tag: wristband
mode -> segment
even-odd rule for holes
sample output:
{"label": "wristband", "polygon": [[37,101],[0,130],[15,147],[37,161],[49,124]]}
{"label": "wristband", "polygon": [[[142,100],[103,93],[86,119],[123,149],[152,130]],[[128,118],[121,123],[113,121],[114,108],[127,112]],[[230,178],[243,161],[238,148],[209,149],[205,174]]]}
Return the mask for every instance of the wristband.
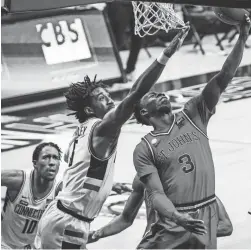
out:
{"label": "wristband", "polygon": [[163,65],[167,65],[166,64],[170,58],[164,54],[164,53],[163,51],[157,59],[158,62]]}

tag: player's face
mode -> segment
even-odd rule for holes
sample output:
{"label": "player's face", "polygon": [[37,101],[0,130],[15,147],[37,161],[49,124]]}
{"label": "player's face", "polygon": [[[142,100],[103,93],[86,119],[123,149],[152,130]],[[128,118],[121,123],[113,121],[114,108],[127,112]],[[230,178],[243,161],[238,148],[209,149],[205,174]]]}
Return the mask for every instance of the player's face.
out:
{"label": "player's face", "polygon": [[149,92],[142,98],[141,102],[141,106],[146,109],[149,115],[150,116],[154,116],[157,114],[161,114],[165,113],[167,114],[171,112],[171,104],[169,100],[169,97],[164,94],[165,93]]}
{"label": "player's face", "polygon": [[35,169],[36,169],[39,175],[39,176],[48,181],[54,180],[58,172],[60,163],[59,154],[58,150],[56,148],[49,146],[45,146],[41,151],[39,155],[38,159],[34,164]]}
{"label": "player's face", "polygon": [[103,118],[106,113],[115,107],[114,101],[112,100],[109,92],[103,88],[99,87],[95,89],[94,89],[91,94],[90,96],[91,100],[91,106],[95,114],[98,118]]}

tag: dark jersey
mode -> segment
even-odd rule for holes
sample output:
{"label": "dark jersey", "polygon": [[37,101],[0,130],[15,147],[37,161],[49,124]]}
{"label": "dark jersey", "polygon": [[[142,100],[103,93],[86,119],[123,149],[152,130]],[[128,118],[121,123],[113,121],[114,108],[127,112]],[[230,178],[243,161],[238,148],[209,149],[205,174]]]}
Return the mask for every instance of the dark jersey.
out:
{"label": "dark jersey", "polygon": [[159,176],[166,195],[173,203],[178,211],[183,212],[190,212],[192,217],[204,220],[209,232],[204,236],[189,233],[184,228],[177,225],[171,221],[161,217],[152,207],[146,190],[145,195],[148,222],[146,231],[142,240],[138,247],[146,249],[159,248],[184,248],[187,244],[191,244],[192,248],[202,248],[212,246],[216,246],[216,235],[217,225],[215,195],[215,180],[214,165],[207,135],[207,125],[210,118],[213,113],[208,110],[202,95],[193,98],[185,104],[183,111],[175,114],[172,126],[167,131],[160,133],[149,132],[137,146],[134,152],[134,164],[139,178],[155,172],[157,172]]}
{"label": "dark jersey", "polygon": [[140,178],[154,172],[158,172],[160,178],[165,192],[168,197],[180,211],[184,211],[189,208],[196,208],[196,204],[204,202],[214,198],[215,188],[215,179],[214,166],[211,152],[207,135],[207,126],[209,119],[213,113],[208,110],[202,95],[193,98],[184,105],[184,110],[174,114],[174,118],[173,123],[167,131],[160,133],[149,132],[137,146],[134,152],[134,163],[137,173]]}

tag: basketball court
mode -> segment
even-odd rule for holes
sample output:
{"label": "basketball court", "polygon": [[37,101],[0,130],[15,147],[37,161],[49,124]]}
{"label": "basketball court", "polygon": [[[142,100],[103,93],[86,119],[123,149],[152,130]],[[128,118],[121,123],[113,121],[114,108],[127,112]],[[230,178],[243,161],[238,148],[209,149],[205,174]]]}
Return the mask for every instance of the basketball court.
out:
{"label": "basketball court", "polygon": [[[251,118],[250,112],[251,102],[251,78],[246,76],[251,76],[251,49],[246,49],[237,75],[239,76],[228,89],[217,106],[216,113],[211,119],[208,128],[208,133],[214,161],[216,174],[216,195],[220,197],[226,208],[232,221],[234,229],[232,236],[218,239],[218,248],[227,249],[251,249],[251,216],[247,213],[251,206],[251,166],[250,162],[251,146],[251,134],[250,130]],[[23,105],[13,105],[5,106],[2,110],[1,130],[2,134],[1,147],[2,151],[1,158],[2,169],[27,169],[32,168],[31,155],[36,145],[41,142],[53,141],[65,150],[77,123],[73,117],[67,115],[64,103],[64,98],[60,97],[44,102],[39,101]],[[156,85],[157,90],[171,91],[166,93],[176,98],[172,103],[175,110],[179,110],[187,99],[199,93],[212,73],[219,71],[232,45],[228,45],[224,53],[220,52],[218,48],[212,43],[212,37],[208,37],[205,42],[207,54],[204,56],[193,50],[191,45],[183,46],[167,67]],[[114,181],[131,185],[133,178],[136,173],[133,165],[132,156],[135,146],[150,129],[137,123],[131,119],[123,128],[119,141],[116,161]],[[131,227],[121,233],[88,245],[88,249],[135,249],[141,238],[146,227],[145,208],[143,204],[136,219]],[[94,47],[99,57],[91,56],[87,61],[92,63],[90,67],[86,67],[86,71],[90,70],[92,76],[98,70],[105,79],[112,77],[117,80],[121,77],[120,66],[115,63],[111,42],[106,40],[104,45],[96,41]],[[23,85],[15,85],[20,72],[23,78],[29,71],[29,66],[24,66],[26,71],[21,73],[20,62],[15,65],[18,59],[14,56],[10,56],[7,61],[16,67],[14,82],[2,91],[2,98],[9,98],[34,92],[42,92],[50,88],[50,81],[45,85],[38,84],[34,86],[32,81],[28,81]],[[118,195],[112,192],[104,205],[100,214],[91,225],[91,229],[95,230],[106,224],[122,211],[129,194]],[[144,51],[141,51],[135,75],[137,78],[142,72],[159,54],[163,50],[160,48],[149,48],[153,58],[148,58]],[[132,85],[132,81],[124,84],[114,84],[110,89],[118,102]],[[55,75],[53,88],[56,90],[61,87],[58,73],[61,69],[57,65],[54,69]],[[129,51],[120,52],[121,62],[124,65]],[[41,57],[33,57],[29,63],[35,60],[37,65],[42,65]],[[17,1],[13,1],[16,11],[24,8]],[[66,165],[62,161],[59,174],[61,176]],[[53,1],[44,1],[47,6],[53,7]],[[3,201],[6,189],[2,186],[1,193]],[[79,77],[81,70],[77,69],[79,73],[73,73],[74,77]],[[70,67],[76,69],[79,65],[71,63]],[[39,74],[39,67],[32,74]],[[38,79],[38,83],[45,81],[45,79]],[[202,1],[210,5],[211,1]],[[4,71],[5,75],[8,79],[8,72]],[[33,9],[38,6],[29,5]],[[62,3],[67,5],[67,1],[62,1]],[[101,20],[101,15],[95,17]],[[193,2],[198,5],[198,0]],[[242,4],[248,3],[242,0]],[[24,57],[29,57],[24,53]]]}

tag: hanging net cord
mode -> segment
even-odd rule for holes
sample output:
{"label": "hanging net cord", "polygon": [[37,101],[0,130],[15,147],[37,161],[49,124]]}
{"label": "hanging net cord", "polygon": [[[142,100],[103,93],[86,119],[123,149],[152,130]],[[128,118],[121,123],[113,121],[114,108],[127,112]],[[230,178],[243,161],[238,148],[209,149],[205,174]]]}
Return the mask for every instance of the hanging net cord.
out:
{"label": "hanging net cord", "polygon": [[136,34],[142,37],[146,35],[153,35],[157,33],[161,29],[167,32],[171,29],[184,28],[185,26],[184,22],[177,16],[173,9],[173,4],[165,3],[149,2],[133,1],[132,3],[134,12],[135,22],[135,34]]}

